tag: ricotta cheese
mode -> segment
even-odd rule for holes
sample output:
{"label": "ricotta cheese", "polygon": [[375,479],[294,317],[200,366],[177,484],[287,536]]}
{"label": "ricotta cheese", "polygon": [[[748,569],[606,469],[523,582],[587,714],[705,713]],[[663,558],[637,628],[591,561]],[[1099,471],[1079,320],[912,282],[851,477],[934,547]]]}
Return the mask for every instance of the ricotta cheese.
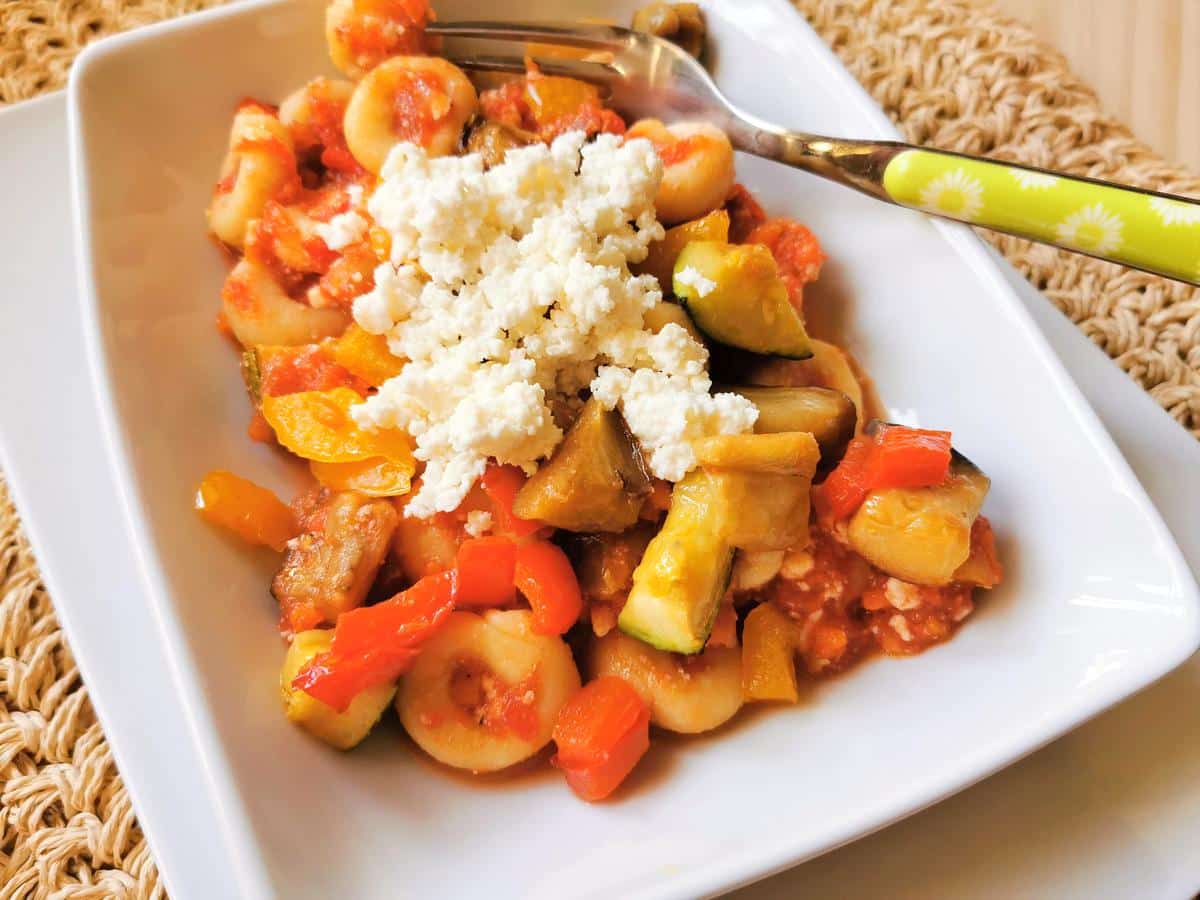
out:
{"label": "ricotta cheese", "polygon": [[314,228],[316,235],[321,238],[330,250],[337,251],[361,240],[365,235],[369,226],[367,219],[358,211],[352,209],[334,216],[327,222],[318,222]]}
{"label": "ricotta cheese", "polygon": [[422,517],[456,508],[491,458],[532,472],[562,439],[550,404],[572,405],[587,388],[609,408],[620,408],[656,476],[677,481],[696,463],[689,441],[705,435],[750,431],[758,414],[752,403],[734,394],[710,395],[706,349],[675,323],[652,333],[642,318],[662,297],[654,276],[630,274],[629,264],[644,260],[649,244],[664,237],[652,205],[663,170],[651,143],[602,134],[590,143],[577,131],[553,141],[509,151],[503,163],[485,171],[478,155],[432,158],[410,143],[395,147],[381,171],[382,181],[366,205],[372,218],[391,238],[391,259],[375,271],[375,289],[354,301],[354,319],[366,331],[387,336],[389,350],[408,361],[400,373],[352,411],[356,421],[366,429],[402,428],[414,436],[416,457],[426,463],[419,490],[405,508],[408,515]]}
{"label": "ricotta cheese", "polygon": [[713,292],[717,286],[716,282],[706,277],[692,266],[687,266],[674,275],[675,280],[683,285],[692,287],[700,298],[704,298]]}

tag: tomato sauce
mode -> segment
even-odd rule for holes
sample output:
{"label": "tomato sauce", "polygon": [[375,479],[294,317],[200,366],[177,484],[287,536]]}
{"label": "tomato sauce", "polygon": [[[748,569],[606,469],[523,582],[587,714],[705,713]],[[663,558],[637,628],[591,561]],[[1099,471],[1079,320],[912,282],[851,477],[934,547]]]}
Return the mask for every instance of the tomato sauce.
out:
{"label": "tomato sauce", "polygon": [[743,243],[749,234],[766,221],[767,217],[763,209],[748,189],[743,184],[735,184],[726,199],[725,208],[730,217],[730,242]]}
{"label": "tomato sauce", "polygon": [[348,387],[365,396],[369,386],[346,369],[338,364],[318,345],[310,345],[303,347],[262,353],[260,359],[261,395],[274,397],[306,391],[325,391],[340,387]]}
{"label": "tomato sauce", "polygon": [[776,260],[780,275],[788,287],[790,301],[797,310],[802,310],[804,285],[816,281],[825,257],[817,239],[807,227],[793,220],[781,218],[770,220],[752,230],[745,238],[745,243],[759,243],[767,246]]}
{"label": "tomato sauce", "polygon": [[508,82],[497,88],[483,92],[480,96],[480,111],[486,119],[537,134],[542,141],[549,142],[562,134],[576,130],[583,131],[589,136],[599,133],[625,134],[626,124],[618,114],[602,105],[593,86],[568,78],[544,76],[532,71],[526,78]]}
{"label": "tomato sauce", "polygon": [[781,575],[763,590],[761,598],[776,605],[801,626],[801,642],[798,652],[809,674],[818,677],[836,674],[875,654],[914,655],[950,638],[974,608],[972,585],[955,583],[939,587],[903,583],[878,571],[820,526],[813,528],[811,546],[804,555],[790,551]]}
{"label": "tomato sauce", "polygon": [[358,65],[367,70],[389,56],[425,54],[432,47],[424,32],[425,26],[435,18],[427,0],[354,0],[351,17],[334,28],[335,35],[349,50]]}
{"label": "tomato sauce", "polygon": [[441,121],[450,112],[451,102],[442,79],[432,72],[404,70],[394,73],[396,80],[393,104],[393,129],[401,139],[420,145],[426,144]]}
{"label": "tomato sauce", "polygon": [[705,135],[693,135],[666,144],[656,145],[656,150],[665,168],[682,162],[702,149],[706,141]]}
{"label": "tomato sauce", "polygon": [[498,735],[510,734],[523,741],[533,741],[538,735],[537,702],[540,678],[536,669],[526,678],[513,684],[507,684],[481,659],[471,656],[457,660],[450,678],[449,693],[456,706],[475,723]]}

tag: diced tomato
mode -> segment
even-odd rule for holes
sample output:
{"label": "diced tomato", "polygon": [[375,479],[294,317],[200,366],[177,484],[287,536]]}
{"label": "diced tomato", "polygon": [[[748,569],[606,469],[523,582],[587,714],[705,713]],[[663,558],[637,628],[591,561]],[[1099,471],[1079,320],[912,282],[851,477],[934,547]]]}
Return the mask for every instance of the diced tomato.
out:
{"label": "diced tomato", "polygon": [[422,644],[439,631],[453,608],[454,572],[450,571],[424,577],[407,590],[384,602],[343,613],[338,618],[330,651],[313,658],[292,682],[292,686],[339,711],[344,711],[356,696],[364,690],[395,680],[410,667]]}
{"label": "diced tomato", "polygon": [[540,634],[561,635],[570,629],[580,617],[583,609],[582,595],[578,580],[567,556],[559,547],[547,541],[533,540],[517,547],[515,574],[516,586],[530,603],[533,619],[533,630]]}
{"label": "diced tomato", "polygon": [[581,799],[591,802],[607,798],[628,775],[648,749],[650,710],[637,691],[626,682],[614,676],[605,676],[591,682],[574,695],[561,709],[552,734],[558,750],[551,763],[563,771],[569,786]]}
{"label": "diced tomato", "polygon": [[848,517],[859,507],[870,491],[887,488],[918,488],[941,484],[948,476],[951,453],[951,433],[896,426],[885,426],[874,435],[855,438],[848,447],[841,461],[814,493],[814,502],[820,516],[834,521]]}
{"label": "diced tomato", "polygon": [[327,304],[349,309],[356,298],[372,290],[375,286],[374,271],[378,263],[377,255],[367,242],[346,247],[338,258],[331,264],[319,282],[321,292]]}
{"label": "diced tomato", "polygon": [[807,227],[793,220],[780,218],[768,221],[754,229],[745,238],[745,243],[757,243],[765,245],[770,249],[778,267],[780,276],[788,287],[790,301],[798,311],[802,308],[803,286],[816,280],[825,258],[817,239]]}
{"label": "diced tomato", "polygon": [[334,361],[330,354],[320,345],[306,345],[298,348],[285,348],[260,354],[261,394],[266,397],[274,397],[310,391],[326,391],[341,387],[347,387],[366,397],[369,386],[345,368]]}
{"label": "diced tomato", "polygon": [[734,185],[726,199],[725,207],[730,217],[729,240],[735,243],[743,243],[756,228],[767,220],[764,210],[747,188],[740,183]]}
{"label": "diced tomato", "polygon": [[458,551],[455,564],[454,598],[456,606],[466,608],[479,608],[507,606],[516,600],[515,573],[517,553],[517,545],[508,538],[500,536],[485,536],[464,541]]}
{"label": "diced tomato", "polygon": [[481,479],[481,483],[483,490],[492,503],[497,529],[513,537],[526,537],[533,534],[545,526],[540,521],[520,519],[513,511],[513,504],[517,494],[527,479],[523,472],[515,466],[490,463]]}

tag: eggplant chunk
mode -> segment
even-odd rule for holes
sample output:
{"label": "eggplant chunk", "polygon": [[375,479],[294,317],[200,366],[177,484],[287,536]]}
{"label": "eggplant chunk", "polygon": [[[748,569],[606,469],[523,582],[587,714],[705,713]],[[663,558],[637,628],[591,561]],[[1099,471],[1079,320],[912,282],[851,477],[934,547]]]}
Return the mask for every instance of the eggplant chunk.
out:
{"label": "eggplant chunk", "polygon": [[319,530],[305,532],[290,542],[283,565],[274,578],[271,589],[273,596],[285,607],[307,603],[317,610],[328,623],[336,622],[337,615],[362,605],[387,553],[399,515],[390,500],[372,498],[353,492],[340,492],[329,495],[323,514],[311,517],[323,521]]}
{"label": "eggplant chunk", "polygon": [[990,486],[990,479],[963,455],[954,453],[947,481],[937,486],[914,489],[892,488],[872,491],[850,520],[848,530],[849,545],[871,564],[890,575],[914,583],[934,586],[948,584],[970,555],[972,526],[979,513]]}
{"label": "eggplant chunk", "polygon": [[562,529],[577,532],[620,532],[634,524],[651,485],[640,452],[618,412],[606,409],[593,397],[588,400],[578,418],[551,457],[524,485],[515,498],[512,511],[520,518],[538,520]]}
{"label": "eggplant chunk", "polygon": [[760,387],[739,386],[719,389],[731,391],[747,398],[760,410],[754,428],[755,434],[772,434],[786,432],[810,432],[818,444],[822,464],[826,466],[836,464],[857,429],[857,409],[852,399],[841,391],[822,387]]}

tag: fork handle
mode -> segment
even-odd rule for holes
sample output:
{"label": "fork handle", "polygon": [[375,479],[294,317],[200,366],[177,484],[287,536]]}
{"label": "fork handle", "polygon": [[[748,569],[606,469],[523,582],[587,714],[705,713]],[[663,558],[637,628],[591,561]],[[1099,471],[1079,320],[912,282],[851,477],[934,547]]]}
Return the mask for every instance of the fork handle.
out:
{"label": "fork handle", "polygon": [[846,183],[874,196],[908,208],[1037,241],[1200,286],[1200,202],[1101,181],[954,153],[889,142],[841,141],[788,134],[771,149],[774,158]]}

